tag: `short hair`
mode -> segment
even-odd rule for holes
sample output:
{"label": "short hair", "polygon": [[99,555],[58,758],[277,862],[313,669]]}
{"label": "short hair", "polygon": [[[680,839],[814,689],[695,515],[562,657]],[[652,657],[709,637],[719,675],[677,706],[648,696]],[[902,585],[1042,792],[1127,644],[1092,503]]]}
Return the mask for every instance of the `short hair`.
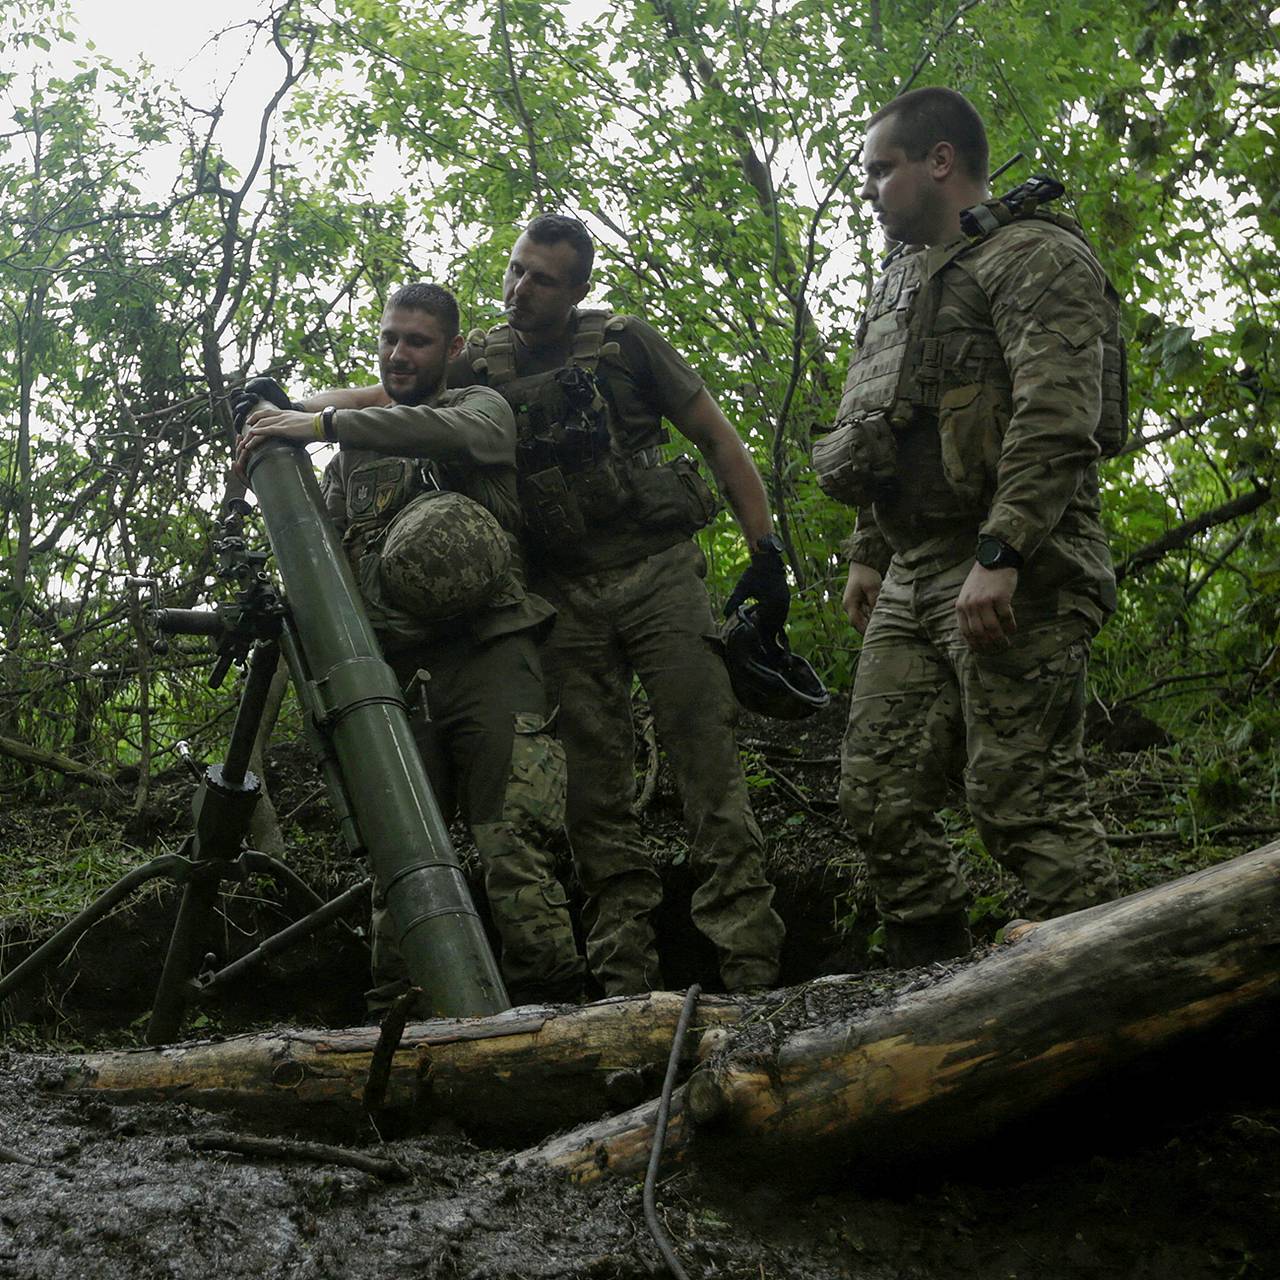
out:
{"label": "short hair", "polygon": [[549,245],[565,242],[574,250],[579,270],[573,283],[584,283],[589,280],[594,260],[594,243],[584,224],[575,217],[550,213],[537,216],[527,226],[524,233],[535,243]]}
{"label": "short hair", "polygon": [[987,182],[989,167],[989,148],[985,128],[978,112],[962,94],[944,87],[926,87],[907,92],[893,99],[870,118],[867,128],[885,121],[893,121],[892,140],[913,160],[923,159],[937,142],[945,141],[953,144],[965,175],[980,182]]}
{"label": "short hair", "polygon": [[386,309],[399,308],[421,311],[438,319],[446,341],[451,341],[460,331],[460,315],[458,305],[452,293],[440,285],[420,282],[402,286],[393,292],[386,303]]}

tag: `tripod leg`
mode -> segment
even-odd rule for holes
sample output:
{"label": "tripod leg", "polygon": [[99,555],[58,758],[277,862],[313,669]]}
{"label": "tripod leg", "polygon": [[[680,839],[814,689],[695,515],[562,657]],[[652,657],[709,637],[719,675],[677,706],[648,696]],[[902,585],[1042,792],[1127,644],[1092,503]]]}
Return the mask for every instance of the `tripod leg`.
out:
{"label": "tripod leg", "polygon": [[0,979],[0,999],[4,999],[47,968],[59,961],[78,939],[137,888],[153,879],[164,876],[179,880],[190,864],[182,854],[165,854],[128,873],[109,888],[84,910],[80,912],[10,972]]}
{"label": "tripod leg", "polygon": [[238,855],[261,790],[260,780],[246,767],[281,651],[276,641],[255,643],[250,656],[248,675],[238,708],[225,765],[208,767],[193,802],[195,824],[192,874],[185,888],[146,1033],[149,1045],[170,1041],[179,1031],[188,999],[190,983],[197,970],[199,950],[222,880]]}

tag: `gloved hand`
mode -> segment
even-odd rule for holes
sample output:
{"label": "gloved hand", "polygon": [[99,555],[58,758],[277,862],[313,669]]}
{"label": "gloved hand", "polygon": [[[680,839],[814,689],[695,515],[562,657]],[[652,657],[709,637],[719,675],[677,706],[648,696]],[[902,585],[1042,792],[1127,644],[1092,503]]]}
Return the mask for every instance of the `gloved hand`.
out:
{"label": "gloved hand", "polygon": [[753,553],[749,566],[742,575],[725,605],[724,616],[731,617],[746,600],[753,599],[759,603],[755,613],[756,624],[762,639],[779,645],[783,644],[783,630],[789,613],[790,589],[786,576],[785,564],[780,550],[771,548]]}
{"label": "gloved hand", "polygon": [[258,402],[264,400],[280,409],[293,409],[302,411],[303,407],[300,403],[291,401],[282,386],[273,378],[265,376],[255,376],[232,396],[233,424],[237,434],[242,433],[247,415]]}

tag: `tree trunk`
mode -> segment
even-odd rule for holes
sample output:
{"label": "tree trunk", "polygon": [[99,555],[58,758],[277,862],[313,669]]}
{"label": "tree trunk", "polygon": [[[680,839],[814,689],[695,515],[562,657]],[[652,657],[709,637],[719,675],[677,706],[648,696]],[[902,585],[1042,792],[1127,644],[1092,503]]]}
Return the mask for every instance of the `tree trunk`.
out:
{"label": "tree trunk", "polygon": [[[813,1169],[856,1161],[882,1163],[991,1135],[1046,1102],[1280,995],[1280,840],[1259,850],[1119,901],[1017,930],[1009,943],[965,968],[921,970],[895,998],[868,1006],[868,978],[824,979],[783,999],[784,1007],[812,998],[821,1023],[779,1037],[762,1018],[737,1028],[744,1007],[725,997],[705,997],[697,1007],[698,1069],[674,1098],[665,1151],[669,1163],[711,1150],[777,1167],[788,1161]],[[682,1002],[678,993],[656,993],[573,1009],[522,1008],[489,1018],[411,1025],[393,1061],[387,1104],[423,1116],[444,1113],[470,1128],[503,1134],[545,1134],[657,1093]],[[200,1105],[256,1108],[274,1116],[311,1109],[357,1109],[377,1039],[376,1030],[284,1031],[183,1048],[95,1054],[69,1061],[64,1089],[130,1098],[172,1098]],[[648,1159],[658,1104],[651,1101],[555,1138],[513,1157],[518,1164],[551,1166],[585,1182],[607,1173],[639,1175]]]}
{"label": "tree trunk", "polygon": [[[858,1018],[797,1031],[775,1047],[717,1052],[676,1095],[666,1149],[668,1162],[679,1161],[707,1145],[775,1167],[784,1159],[811,1167],[871,1160],[878,1164],[991,1135],[1045,1102],[1280,994],[1280,846],[1280,842],[1128,898],[1017,930],[1009,946]],[[608,1172],[639,1175],[647,1162],[656,1108],[652,1103],[554,1139],[516,1158],[521,1163],[546,1163],[586,1182]],[[688,1121],[698,1126],[691,1142]]]}
{"label": "tree trunk", "polygon": [[[490,1131],[530,1139],[631,1104],[659,1090],[683,1000],[679,993],[655,993],[566,1009],[527,1007],[482,1019],[440,1020],[409,1025],[392,1062],[384,1106],[424,1119],[443,1113],[473,1131]],[[110,1051],[69,1059],[61,1089],[74,1093],[92,1092],[113,1101],[162,1100],[296,1119],[358,1112],[379,1034],[377,1027],[333,1031],[285,1029],[157,1050]],[[702,1028],[730,1024],[741,1016],[741,1007],[726,997],[709,997],[700,1002],[696,1021]]]}

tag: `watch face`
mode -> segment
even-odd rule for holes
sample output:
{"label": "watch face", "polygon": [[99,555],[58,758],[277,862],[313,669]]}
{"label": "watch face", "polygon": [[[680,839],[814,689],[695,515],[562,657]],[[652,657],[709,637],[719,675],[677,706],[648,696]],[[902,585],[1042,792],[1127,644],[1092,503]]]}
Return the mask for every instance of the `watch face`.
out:
{"label": "watch face", "polygon": [[1022,557],[1013,549],[994,537],[981,537],[978,542],[976,557],[977,563],[986,569],[996,569],[1010,567],[1017,569],[1022,567]]}

